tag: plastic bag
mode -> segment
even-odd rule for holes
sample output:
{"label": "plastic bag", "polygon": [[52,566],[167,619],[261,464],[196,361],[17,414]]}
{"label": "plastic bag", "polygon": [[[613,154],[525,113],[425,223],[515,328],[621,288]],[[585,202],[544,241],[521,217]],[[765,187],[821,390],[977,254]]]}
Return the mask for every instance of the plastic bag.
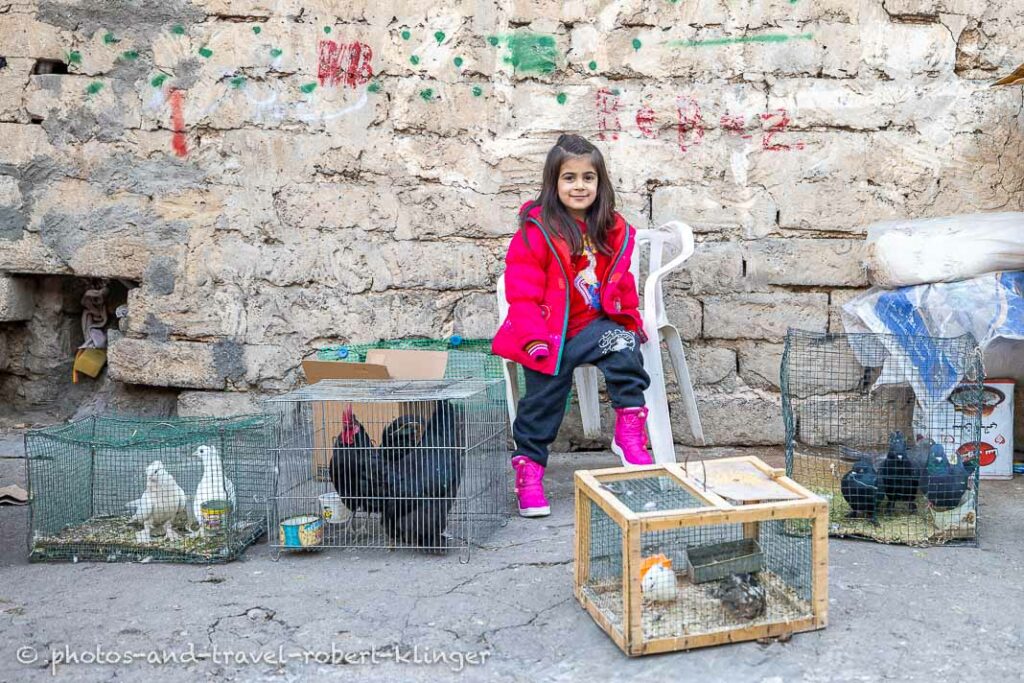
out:
{"label": "plastic bag", "polygon": [[[985,275],[964,281],[915,286],[889,290],[874,288],[845,304],[841,310],[846,333],[870,332],[895,335],[896,339],[906,339],[909,345],[922,335],[947,338],[971,334],[984,354],[986,375],[1012,378],[1024,383],[1024,363],[1019,362],[1024,340],[1024,272],[1004,272]],[[958,369],[947,365],[938,343],[930,348],[914,349],[911,357],[920,376],[903,378],[889,377],[884,372],[879,384],[909,381],[918,395],[934,399],[945,397],[962,378]]]}
{"label": "plastic bag", "polygon": [[1024,213],[1017,212],[971,214],[928,219],[884,221],[868,226],[865,264],[871,284],[888,289],[927,283],[956,282],[999,271],[1024,270]]}

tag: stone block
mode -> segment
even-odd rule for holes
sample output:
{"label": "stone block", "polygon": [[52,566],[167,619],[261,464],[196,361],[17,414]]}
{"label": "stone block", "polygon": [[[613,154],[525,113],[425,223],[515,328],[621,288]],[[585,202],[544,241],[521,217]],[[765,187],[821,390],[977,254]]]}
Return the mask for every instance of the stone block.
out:
{"label": "stone block", "polygon": [[703,313],[701,302],[697,299],[679,292],[666,292],[665,300],[666,314],[669,322],[677,327],[681,337],[685,340],[692,340],[701,336]]}
{"label": "stone block", "polygon": [[741,291],[745,288],[741,247],[739,242],[705,242],[696,243],[694,253],[679,270],[667,275],[663,282],[666,288],[687,290],[692,294],[720,293]]}
{"label": "stone block", "polygon": [[774,391],[779,391],[781,363],[784,349],[784,344],[761,342],[743,342],[738,345],[739,369],[739,374],[742,380],[749,386]]}
{"label": "stone block", "polygon": [[[740,445],[751,446],[784,444],[785,437],[780,398],[777,394],[754,392],[732,394],[703,392],[697,394],[698,411],[707,445]],[[672,400],[671,418],[676,441],[685,445],[696,445],[690,432],[685,412],[676,401]]]}
{"label": "stone block", "polygon": [[864,252],[864,242],[860,240],[816,239],[764,239],[742,243],[743,257],[746,263],[746,276],[748,285],[755,288],[762,288],[766,285],[808,285],[861,286],[867,285],[866,272],[861,263]]}
{"label": "stone block", "polygon": [[209,343],[177,341],[156,341],[141,339],[133,339],[113,335],[108,350],[109,375],[113,379],[124,383],[197,389],[223,389],[228,379],[244,376],[244,347],[234,342]]}
{"label": "stone block", "polygon": [[813,331],[825,331],[828,320],[828,298],[826,294],[813,293],[799,294],[778,292],[703,297],[704,317],[703,335],[707,338],[736,339],[763,339],[780,342],[789,327]]}
{"label": "stone block", "polygon": [[35,302],[35,288],[32,279],[0,274],[0,322],[28,321],[32,319]]}
{"label": "stone block", "polygon": [[259,396],[256,392],[196,391],[183,391],[178,395],[177,406],[177,414],[181,417],[224,417],[261,412]]}
{"label": "stone block", "polygon": [[842,314],[842,307],[851,300],[865,293],[867,289],[844,289],[842,290],[834,290],[829,293],[829,322],[828,331],[834,333],[841,333],[846,332]]}
{"label": "stone block", "polygon": [[775,228],[779,209],[772,196],[762,189],[750,187],[738,188],[721,185],[708,187],[694,186],[657,188],[652,195],[652,221],[656,226],[671,220],[680,220],[688,224],[698,233],[725,232],[749,232],[755,234],[766,234]]}

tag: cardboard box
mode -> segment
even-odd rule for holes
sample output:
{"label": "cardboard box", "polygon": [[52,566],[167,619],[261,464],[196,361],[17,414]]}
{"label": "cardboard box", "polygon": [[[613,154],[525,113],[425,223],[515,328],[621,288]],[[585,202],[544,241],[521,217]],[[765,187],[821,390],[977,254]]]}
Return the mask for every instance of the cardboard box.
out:
{"label": "cardboard box", "polygon": [[[370,402],[344,401],[325,401],[312,403],[313,435],[313,468],[318,479],[329,479],[327,472],[335,439],[344,427],[343,415],[350,409],[375,447],[380,445],[382,433],[394,420],[403,415],[411,415],[429,421],[437,405],[432,401],[391,401],[385,400]],[[375,381],[393,379],[416,380],[439,380],[444,378],[449,354],[442,351],[376,349],[368,351],[365,363],[337,361],[303,360],[301,365],[309,383],[313,384],[328,379]]]}
{"label": "cardboard box", "polygon": [[[954,442],[957,454],[966,458],[972,457],[978,450],[980,465],[980,477],[994,479],[1011,479],[1013,475],[1014,440],[1013,436],[1014,424],[1014,383],[1012,379],[993,378],[985,381],[981,410],[981,437],[979,443],[966,439],[960,439]],[[976,417],[977,407],[960,405],[954,391],[949,402],[955,405],[955,410],[969,417]]]}

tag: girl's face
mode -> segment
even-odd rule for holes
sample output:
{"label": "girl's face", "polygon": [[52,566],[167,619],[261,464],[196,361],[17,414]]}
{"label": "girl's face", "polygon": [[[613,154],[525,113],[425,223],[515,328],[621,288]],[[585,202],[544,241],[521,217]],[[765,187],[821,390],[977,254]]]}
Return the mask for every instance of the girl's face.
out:
{"label": "girl's face", "polygon": [[596,201],[598,188],[598,174],[588,156],[575,156],[566,158],[563,162],[560,169],[557,190],[559,199],[569,212],[578,219],[585,219],[587,209]]}

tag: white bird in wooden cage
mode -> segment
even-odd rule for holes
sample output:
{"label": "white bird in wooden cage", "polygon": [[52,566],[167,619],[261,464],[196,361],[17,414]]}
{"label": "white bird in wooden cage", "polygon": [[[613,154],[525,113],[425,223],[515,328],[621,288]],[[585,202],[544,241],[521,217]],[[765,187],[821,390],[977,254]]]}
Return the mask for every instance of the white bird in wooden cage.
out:
{"label": "white bird in wooden cage", "polygon": [[197,488],[193,503],[193,514],[199,525],[199,536],[205,536],[207,531],[203,513],[203,505],[211,501],[226,501],[231,511],[236,509],[236,497],[234,484],[224,475],[222,459],[214,446],[200,445],[192,455],[200,458],[203,463],[203,475]]}
{"label": "white bird in wooden cage", "polygon": [[134,513],[130,519],[135,522],[142,522],[143,530],[136,533],[136,541],[140,543],[150,543],[153,526],[163,525],[166,541],[176,540],[180,538],[173,528],[173,524],[179,517],[188,518],[188,500],[182,489],[160,460],[154,460],[147,466],[145,490],[140,498],[127,503],[126,507],[134,508]]}
{"label": "white bird in wooden cage", "polygon": [[678,593],[675,573],[672,568],[672,561],[662,553],[644,559],[640,567],[641,579],[641,588],[642,594],[645,599],[657,602],[666,602],[676,600]]}

